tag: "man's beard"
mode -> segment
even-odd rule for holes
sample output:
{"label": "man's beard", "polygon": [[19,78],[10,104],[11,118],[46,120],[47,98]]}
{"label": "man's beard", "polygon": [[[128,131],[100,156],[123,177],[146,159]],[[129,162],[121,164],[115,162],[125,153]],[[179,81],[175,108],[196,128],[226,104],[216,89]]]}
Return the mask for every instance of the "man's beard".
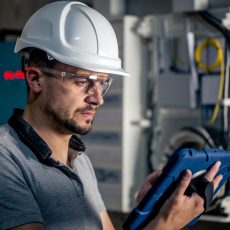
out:
{"label": "man's beard", "polygon": [[[65,134],[73,134],[85,135],[89,132],[90,132],[92,128],[93,120],[89,120],[85,122],[89,125],[86,125],[83,127],[79,125],[72,119],[68,118],[68,116],[67,112],[62,115],[59,114],[49,103],[44,106],[44,109],[49,118],[51,119],[54,125],[54,128],[58,131]],[[88,107],[77,109],[74,114],[77,114],[77,112],[84,111],[88,111],[93,110],[90,105]]]}

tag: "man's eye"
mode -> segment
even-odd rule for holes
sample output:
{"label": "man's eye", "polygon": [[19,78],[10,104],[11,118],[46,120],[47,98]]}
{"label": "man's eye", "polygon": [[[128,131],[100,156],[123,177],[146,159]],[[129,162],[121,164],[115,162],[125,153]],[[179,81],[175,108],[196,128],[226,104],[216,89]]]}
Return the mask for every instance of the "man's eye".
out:
{"label": "man's eye", "polygon": [[77,77],[71,77],[73,78],[69,78],[73,83],[80,86],[83,85],[87,85],[88,84],[88,80],[84,78],[78,78],[80,77],[75,78]]}
{"label": "man's eye", "polygon": [[86,80],[75,80],[75,84],[78,85],[83,85],[81,86],[85,85],[88,85],[88,81]]}

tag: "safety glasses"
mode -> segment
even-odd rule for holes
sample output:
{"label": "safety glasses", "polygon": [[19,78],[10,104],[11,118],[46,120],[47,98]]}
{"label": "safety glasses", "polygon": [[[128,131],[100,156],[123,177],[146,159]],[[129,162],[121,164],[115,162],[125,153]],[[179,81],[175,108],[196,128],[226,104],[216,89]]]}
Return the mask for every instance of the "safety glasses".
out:
{"label": "safety glasses", "polygon": [[57,77],[61,79],[63,86],[67,87],[76,94],[81,90],[89,94],[95,93],[95,89],[99,90],[100,94],[104,97],[108,91],[110,87],[113,80],[110,76],[102,76],[99,74],[79,74],[61,71],[48,68],[40,67],[28,67],[27,66],[26,71],[32,70],[33,68],[38,69],[45,75],[57,78]]}

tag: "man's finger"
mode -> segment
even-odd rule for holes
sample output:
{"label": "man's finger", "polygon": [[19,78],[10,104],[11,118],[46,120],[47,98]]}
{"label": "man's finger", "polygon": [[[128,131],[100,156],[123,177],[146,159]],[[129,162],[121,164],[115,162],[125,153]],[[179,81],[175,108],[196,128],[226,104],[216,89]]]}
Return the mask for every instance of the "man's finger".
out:
{"label": "man's finger", "polygon": [[191,171],[189,170],[185,170],[182,175],[178,186],[177,187],[175,191],[176,194],[180,195],[184,195],[185,192],[187,188],[191,181],[192,175]]}
{"label": "man's finger", "polygon": [[162,173],[162,170],[157,170],[159,171],[156,171],[152,173],[149,175],[148,174],[147,181],[153,186],[159,177]]}
{"label": "man's finger", "polygon": [[223,175],[219,175],[215,177],[213,181],[214,192],[216,190],[219,184],[223,178]]}
{"label": "man's finger", "polygon": [[217,161],[207,172],[204,177],[208,180],[206,181],[212,182],[214,179],[220,167],[221,163],[220,161]]}
{"label": "man's finger", "polygon": [[154,186],[155,183],[161,174],[162,172],[162,170],[159,170],[154,172],[149,175],[148,175],[147,179],[137,194],[136,199],[139,204],[140,202],[146,194],[151,187]]}

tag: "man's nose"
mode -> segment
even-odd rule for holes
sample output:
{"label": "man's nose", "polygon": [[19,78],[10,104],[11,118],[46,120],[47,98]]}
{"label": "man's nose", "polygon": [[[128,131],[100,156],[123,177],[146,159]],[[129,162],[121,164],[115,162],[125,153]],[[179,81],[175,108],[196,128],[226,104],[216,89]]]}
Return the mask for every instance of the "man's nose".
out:
{"label": "man's nose", "polygon": [[104,102],[104,101],[101,90],[98,86],[97,88],[97,85],[95,85],[89,89],[87,98],[86,99],[88,103],[92,103],[96,105],[100,105],[99,106],[103,104]]}

